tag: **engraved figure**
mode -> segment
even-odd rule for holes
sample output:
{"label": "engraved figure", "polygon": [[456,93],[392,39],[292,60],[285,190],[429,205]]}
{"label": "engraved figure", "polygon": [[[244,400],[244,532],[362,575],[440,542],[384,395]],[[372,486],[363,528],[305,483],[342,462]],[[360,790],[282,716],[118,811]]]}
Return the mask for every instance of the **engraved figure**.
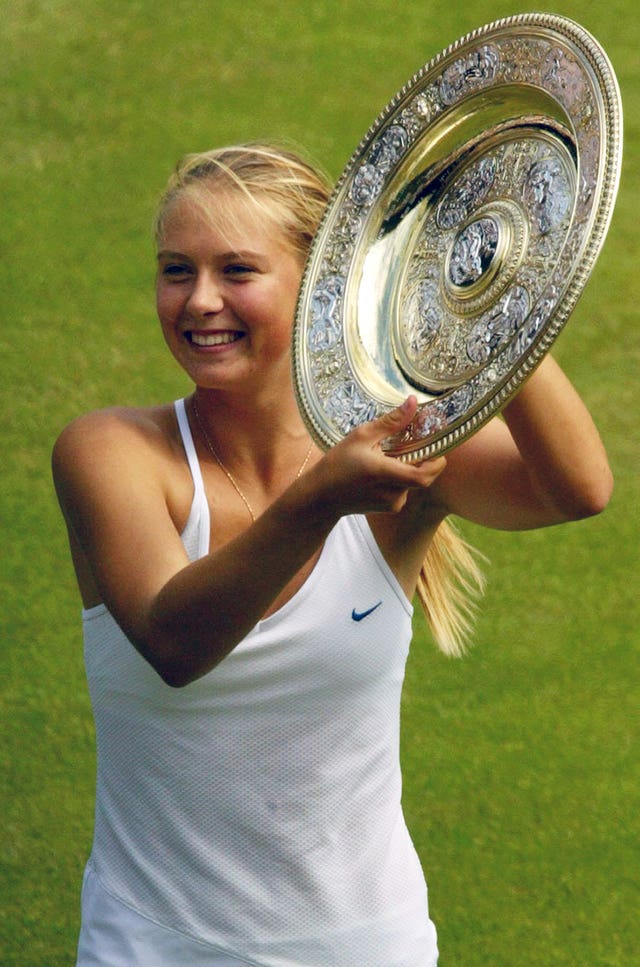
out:
{"label": "engraved figure", "polygon": [[451,252],[448,269],[449,278],[454,285],[461,287],[469,286],[478,280],[486,271],[495,256],[499,239],[498,225],[493,218],[485,217],[477,220],[468,225],[458,234]]}
{"label": "engraved figure", "polygon": [[406,344],[409,354],[414,360],[420,358],[426,349],[432,342],[441,326],[441,314],[438,309],[438,292],[436,283],[432,280],[428,279],[422,281],[410,296],[408,302],[408,310],[404,325],[404,332]]}
{"label": "engraved figure", "polygon": [[570,106],[575,106],[585,98],[585,86],[584,79],[580,65],[575,61],[567,56],[562,50],[555,48],[547,56],[542,66],[541,76],[543,84],[563,95],[564,102]]}
{"label": "engraved figure", "polygon": [[337,387],[326,401],[325,406],[326,412],[343,433],[347,433],[356,426],[374,419],[377,415],[377,406],[373,401],[364,399],[354,381],[348,381]]}
{"label": "engraved figure", "polygon": [[461,175],[446,192],[438,207],[436,215],[436,224],[441,229],[450,229],[465,219],[480,203],[486,196],[493,184],[496,173],[496,160],[492,157],[483,157],[475,164],[466,170]]}
{"label": "engraved figure", "polygon": [[446,105],[452,104],[469,88],[475,88],[481,86],[494,77],[500,62],[500,56],[497,48],[491,45],[483,45],[463,58],[457,60],[443,71],[439,84],[439,90],[441,98]]}
{"label": "engraved figure", "polygon": [[406,151],[409,139],[407,132],[401,124],[394,124],[389,127],[373,145],[369,157],[369,163],[376,166],[380,171],[385,173],[397,163]]}
{"label": "engraved figure", "polygon": [[352,199],[356,204],[364,206],[369,205],[374,201],[380,190],[383,184],[384,178],[384,171],[378,168],[375,164],[365,163],[359,169],[354,178],[350,193]]}
{"label": "engraved figure", "polygon": [[449,422],[452,422],[467,411],[473,402],[474,392],[472,386],[468,384],[453,391],[450,396],[444,399],[441,404],[446,418]]}
{"label": "engraved figure", "polygon": [[568,179],[563,166],[558,159],[548,158],[533,164],[528,173],[523,190],[524,200],[529,206],[541,234],[545,234],[559,226],[566,216],[571,204],[571,191]]}
{"label": "engraved figure", "polygon": [[308,346],[314,352],[323,352],[334,347],[340,338],[342,329],[337,310],[344,288],[344,277],[333,275],[319,281],[313,293],[311,301],[311,313],[313,322],[308,334]]}
{"label": "engraved figure", "polygon": [[526,319],[530,309],[530,299],[528,291],[522,286],[516,285],[503,297],[495,308],[478,322],[473,328],[467,342],[467,354],[472,362],[479,364],[484,363],[518,331]]}
{"label": "engraved figure", "polygon": [[415,428],[417,432],[417,436],[427,437],[446,428],[446,420],[438,405],[426,405],[420,412],[415,421]]}

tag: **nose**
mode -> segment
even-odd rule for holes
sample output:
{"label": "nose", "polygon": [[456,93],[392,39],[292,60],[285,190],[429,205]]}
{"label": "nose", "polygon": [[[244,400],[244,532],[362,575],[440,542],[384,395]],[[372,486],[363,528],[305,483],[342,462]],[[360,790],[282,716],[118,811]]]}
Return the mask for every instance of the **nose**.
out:
{"label": "nose", "polygon": [[224,305],[221,283],[212,272],[200,272],[195,279],[187,303],[189,311],[200,316],[219,313]]}

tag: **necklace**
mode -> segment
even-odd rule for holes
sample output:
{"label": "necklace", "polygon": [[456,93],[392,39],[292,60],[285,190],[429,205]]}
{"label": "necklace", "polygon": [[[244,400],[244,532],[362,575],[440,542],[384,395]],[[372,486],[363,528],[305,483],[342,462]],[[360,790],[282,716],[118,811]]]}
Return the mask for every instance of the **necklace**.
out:
{"label": "necklace", "polygon": [[[211,441],[200,416],[195,395],[193,396],[193,406],[195,417],[207,447],[217,463],[243,502],[253,522],[256,522],[256,516],[250,503],[235,479],[220,457]],[[302,474],[312,453],[313,445],[312,441],[294,479],[298,479]]]}

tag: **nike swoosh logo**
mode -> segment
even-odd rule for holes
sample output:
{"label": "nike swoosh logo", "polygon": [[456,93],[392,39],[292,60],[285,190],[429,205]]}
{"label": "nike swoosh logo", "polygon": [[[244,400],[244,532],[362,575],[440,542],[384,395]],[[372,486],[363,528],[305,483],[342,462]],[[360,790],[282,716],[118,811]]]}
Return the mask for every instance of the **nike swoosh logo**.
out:
{"label": "nike swoosh logo", "polygon": [[354,621],[358,622],[364,619],[382,605],[382,601],[380,601],[370,608],[362,612],[357,612],[355,608],[352,610],[352,614],[351,616]]}

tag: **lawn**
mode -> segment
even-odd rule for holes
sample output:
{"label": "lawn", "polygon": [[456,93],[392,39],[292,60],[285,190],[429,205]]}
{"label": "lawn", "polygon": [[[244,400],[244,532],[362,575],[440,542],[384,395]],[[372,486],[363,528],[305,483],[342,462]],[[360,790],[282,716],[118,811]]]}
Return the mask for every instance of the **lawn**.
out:
{"label": "lawn", "polygon": [[[144,404],[181,396],[187,386],[163,347],[153,313],[153,255],[149,228],[156,198],[176,160],[187,151],[252,137],[286,138],[302,145],[336,177],[378,112],[415,70],[456,38],[488,21],[528,9],[508,2],[470,4],[397,0],[245,0],[244,4],[175,0],[16,0],[2,4],[0,115],[2,128],[2,403],[2,565],[1,808],[5,838],[1,864],[0,964],[24,967],[63,967],[73,962],[81,874],[91,839],[94,768],[92,724],[83,671],[77,598],[64,535],[50,483],[49,450],[62,425],[81,411],[117,402]],[[639,801],[638,416],[638,220],[640,129],[640,29],[635,0],[589,5],[560,1],[547,9],[582,22],[604,45],[619,77],[625,110],[625,160],[618,204],[602,255],[554,352],[587,401],[607,443],[616,479],[616,493],[605,515],[587,522],[519,535],[465,529],[489,559],[488,588],[470,655],[458,662],[437,654],[419,618],[406,681],[403,734],[406,813],[427,874],[444,967],[629,967],[640,959]]]}

